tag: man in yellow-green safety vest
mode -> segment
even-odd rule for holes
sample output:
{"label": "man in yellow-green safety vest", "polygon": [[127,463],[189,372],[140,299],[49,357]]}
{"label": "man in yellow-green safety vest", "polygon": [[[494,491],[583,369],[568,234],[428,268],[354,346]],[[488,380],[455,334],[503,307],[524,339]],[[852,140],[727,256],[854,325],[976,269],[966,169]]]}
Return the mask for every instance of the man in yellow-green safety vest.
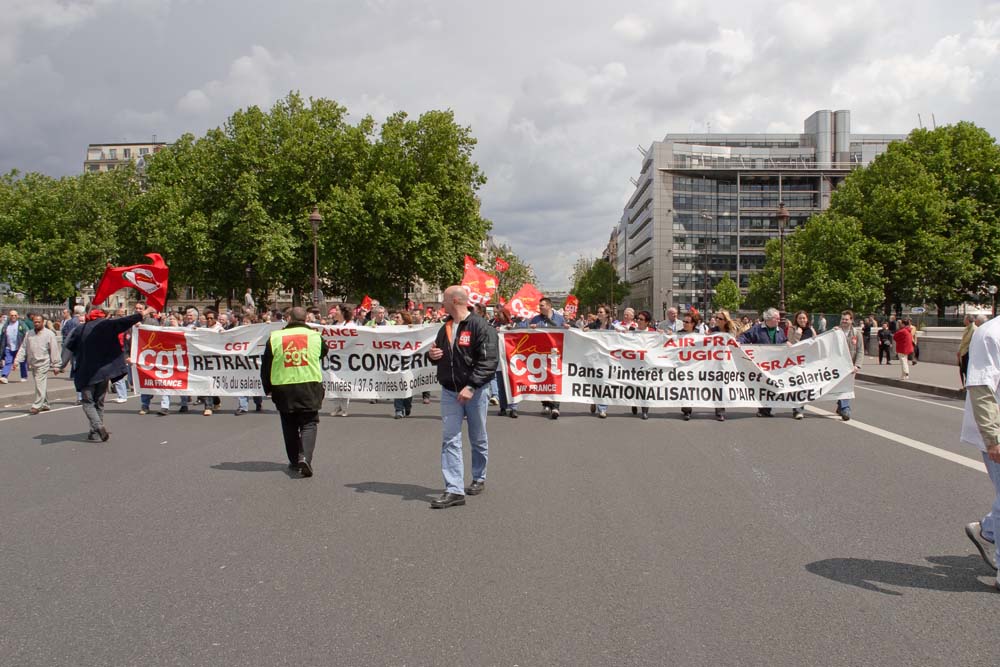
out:
{"label": "man in yellow-green safety vest", "polygon": [[306,324],[307,311],[300,306],[290,309],[289,322],[285,328],[271,333],[261,364],[261,377],[265,394],[270,395],[280,415],[283,435],[290,470],[298,470],[302,477],[311,477],[313,473],[312,463],[319,421],[319,413],[324,395],[320,363],[323,352],[323,344],[321,334]]}

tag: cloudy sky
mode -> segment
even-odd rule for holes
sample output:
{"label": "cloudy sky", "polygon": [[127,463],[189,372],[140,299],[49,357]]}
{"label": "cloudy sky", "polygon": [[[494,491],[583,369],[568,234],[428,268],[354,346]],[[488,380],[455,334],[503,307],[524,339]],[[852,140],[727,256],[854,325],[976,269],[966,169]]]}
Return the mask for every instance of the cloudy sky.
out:
{"label": "cloudy sky", "polygon": [[475,156],[490,181],[482,192],[484,214],[494,222],[494,234],[535,267],[544,288],[566,288],[576,258],[600,254],[632,188],[629,178],[638,174],[641,156],[636,149],[673,132],[800,132],[805,118],[816,109],[851,109],[854,132],[908,132],[922,115],[925,124],[972,120],[996,135],[1000,128],[1000,3],[969,0],[853,0],[784,2],[757,0],[634,0],[630,3],[551,0],[484,2],[445,0],[283,0],[0,0],[0,170],[38,170],[55,176],[80,172],[88,142],[164,140],[217,126],[237,108],[254,104],[267,107],[292,89],[347,105],[354,120],[370,113],[378,120],[399,109],[415,116],[428,109],[451,108],[480,140]]}

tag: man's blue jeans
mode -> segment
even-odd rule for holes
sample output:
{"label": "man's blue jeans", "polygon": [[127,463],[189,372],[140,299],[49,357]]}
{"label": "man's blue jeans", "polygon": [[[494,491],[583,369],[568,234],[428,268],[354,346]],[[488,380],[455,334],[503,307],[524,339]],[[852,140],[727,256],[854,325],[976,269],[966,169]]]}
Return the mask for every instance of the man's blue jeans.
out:
{"label": "man's blue jeans", "polygon": [[[985,452],[981,453],[990,478],[994,486],[995,492],[995,498],[991,509],[981,521],[982,532],[983,536],[990,540],[994,541],[995,545],[994,562],[1000,562],[1000,545],[996,545],[996,538],[998,529],[1000,529],[1000,464],[993,462]],[[998,574],[998,581],[1000,581],[1000,574]]]}
{"label": "man's blue jeans", "polygon": [[[14,362],[17,352],[17,351],[5,348],[2,373],[3,377],[8,377],[13,371]],[[27,363],[26,361],[19,364],[20,377],[23,379],[27,377]]]}
{"label": "man's blue jeans", "polygon": [[458,403],[458,393],[443,388],[440,403],[443,429],[442,452],[442,470],[446,486],[446,492],[464,495],[464,469],[462,445],[462,422],[467,419],[472,458],[472,481],[484,481],[486,477],[488,454],[488,441],[486,427],[486,420],[488,404],[488,385],[478,389],[473,395],[472,399],[464,404]]}

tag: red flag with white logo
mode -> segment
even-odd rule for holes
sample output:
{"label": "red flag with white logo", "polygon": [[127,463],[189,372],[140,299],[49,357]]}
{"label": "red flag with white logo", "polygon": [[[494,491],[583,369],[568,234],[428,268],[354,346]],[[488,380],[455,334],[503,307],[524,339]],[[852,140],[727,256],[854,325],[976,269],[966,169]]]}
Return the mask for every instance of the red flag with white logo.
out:
{"label": "red flag with white logo", "polygon": [[93,299],[94,304],[104,303],[112,294],[125,287],[138,290],[148,305],[159,311],[164,309],[167,297],[169,269],[160,255],[155,253],[144,255],[151,259],[153,263],[121,267],[114,267],[109,263],[99,283]]}
{"label": "red flag with white logo", "polygon": [[468,255],[464,255],[464,268],[467,272],[471,268],[476,268],[476,261]]}
{"label": "red flag with white logo", "polygon": [[564,310],[564,315],[566,319],[575,319],[577,315],[578,311],[579,302],[577,297],[573,295],[568,295],[566,299]]}
{"label": "red flag with white logo", "polygon": [[495,263],[495,270],[501,273],[507,271],[510,267],[508,262],[501,257],[497,257]]}
{"label": "red flag with white logo", "polygon": [[540,301],[544,295],[532,284],[526,282],[521,288],[511,299],[508,308],[513,314],[527,319],[532,317],[538,314],[538,306]]}
{"label": "red flag with white logo", "polygon": [[372,300],[370,296],[366,294],[361,303],[360,307],[367,311],[370,311],[372,307]]}
{"label": "red flag with white logo", "polygon": [[469,293],[469,299],[472,304],[485,304],[489,303],[497,289],[498,283],[496,277],[474,266],[466,268],[461,284]]}

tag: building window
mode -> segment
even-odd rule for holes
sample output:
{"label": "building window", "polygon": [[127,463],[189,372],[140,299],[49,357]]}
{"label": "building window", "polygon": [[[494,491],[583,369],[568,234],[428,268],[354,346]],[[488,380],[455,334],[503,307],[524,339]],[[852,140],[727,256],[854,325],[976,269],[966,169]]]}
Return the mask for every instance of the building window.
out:
{"label": "building window", "polygon": [[117,159],[117,149],[113,148],[109,148],[109,159],[113,159],[111,160]]}
{"label": "building window", "polygon": [[143,147],[142,146],[139,150],[139,155],[142,156],[148,155],[150,149]]}
{"label": "building window", "polygon": [[124,148],[123,151],[123,158],[128,159],[132,158],[131,157],[131,149],[129,148]]}

